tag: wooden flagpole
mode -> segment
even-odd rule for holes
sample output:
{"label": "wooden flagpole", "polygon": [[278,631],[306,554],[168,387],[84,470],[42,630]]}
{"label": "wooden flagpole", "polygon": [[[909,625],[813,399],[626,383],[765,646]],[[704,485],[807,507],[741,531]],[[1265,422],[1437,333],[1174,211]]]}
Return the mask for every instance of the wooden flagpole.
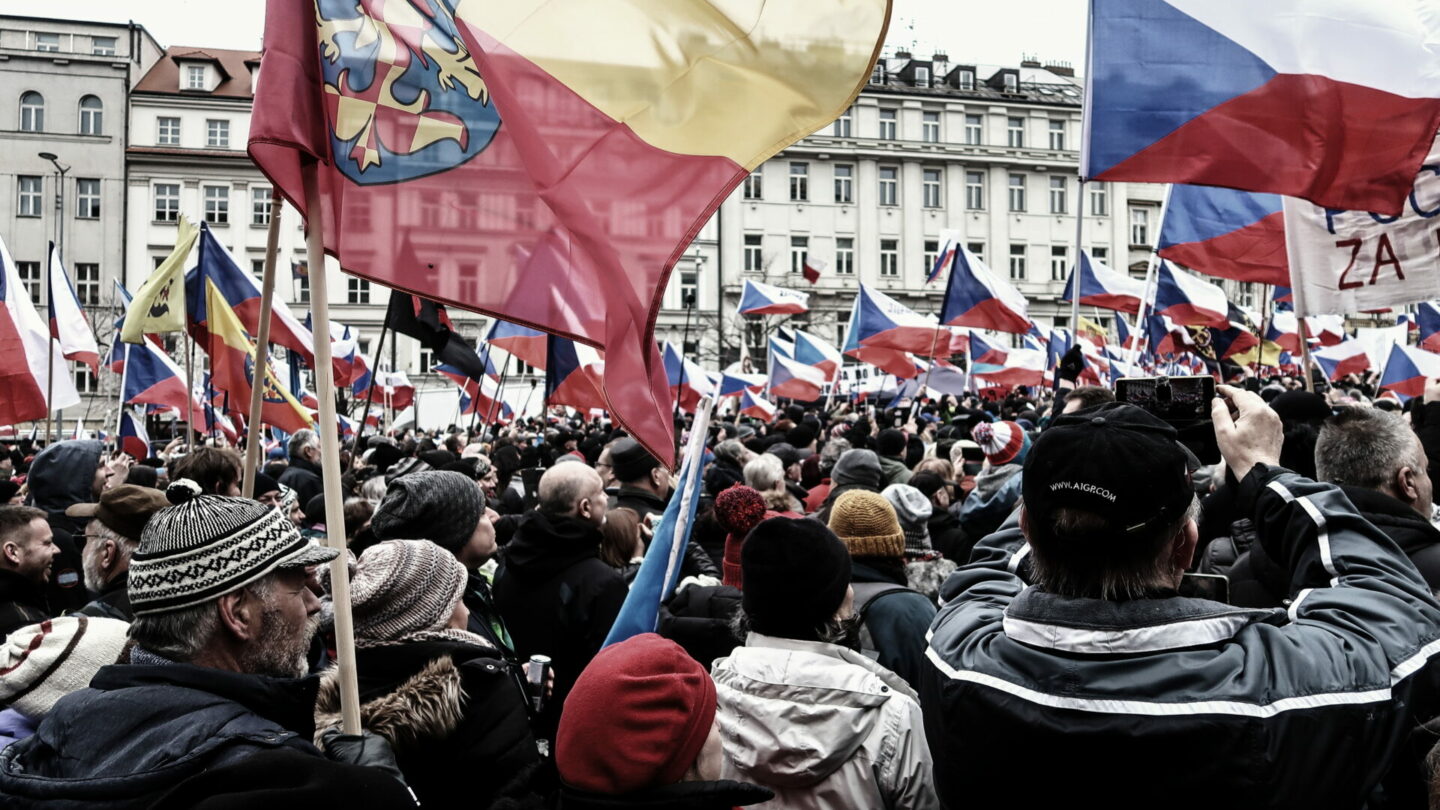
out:
{"label": "wooden flagpole", "polygon": [[[284,202],[277,188],[272,189],[266,251],[262,280],[262,293],[256,341],[256,372],[252,385],[248,414],[248,431],[242,481],[242,496],[253,497],[253,487],[263,441],[261,419],[263,403],[264,369],[268,370],[268,346],[277,261],[280,217]],[[300,362],[298,357],[290,357],[290,363]],[[327,345],[329,335],[325,333]]]}
{"label": "wooden flagpole", "polygon": [[323,235],[323,205],[319,187],[318,164],[308,159],[302,167],[307,216],[307,261],[310,272],[314,332],[326,338],[314,342],[315,372],[320,415],[318,430],[321,441],[322,480],[326,519],[326,543],[341,552],[331,564],[330,590],[332,595],[341,702],[342,729],[345,734],[359,734],[360,730],[358,685],[344,527],[339,438],[337,424],[334,372],[331,356],[330,321]]}

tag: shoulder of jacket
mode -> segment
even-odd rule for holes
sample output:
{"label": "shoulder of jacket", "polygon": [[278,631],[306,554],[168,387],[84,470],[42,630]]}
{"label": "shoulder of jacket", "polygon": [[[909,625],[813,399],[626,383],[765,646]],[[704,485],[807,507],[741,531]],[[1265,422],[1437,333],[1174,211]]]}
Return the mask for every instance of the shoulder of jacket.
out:
{"label": "shoulder of jacket", "polygon": [[[464,708],[467,696],[463,686],[461,668],[446,654],[431,661],[388,693],[362,704],[360,708],[361,723],[364,728],[383,737],[399,751],[426,740],[442,739],[454,732],[464,718]],[[314,740],[318,743],[323,732],[341,724],[338,670],[333,667],[323,672],[316,702],[316,727]]]}

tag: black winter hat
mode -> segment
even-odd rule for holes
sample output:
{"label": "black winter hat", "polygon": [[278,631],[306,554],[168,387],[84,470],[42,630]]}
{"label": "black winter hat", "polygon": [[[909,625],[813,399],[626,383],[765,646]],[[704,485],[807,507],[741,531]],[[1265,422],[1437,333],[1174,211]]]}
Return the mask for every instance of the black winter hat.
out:
{"label": "black winter hat", "polygon": [[883,457],[899,457],[905,453],[907,445],[906,437],[903,431],[895,428],[886,428],[877,435],[876,448],[878,454]]}
{"label": "black winter hat", "polygon": [[378,540],[403,539],[427,539],[454,553],[458,553],[472,537],[485,508],[485,499],[474,480],[458,472],[432,470],[414,473],[391,481],[384,497],[371,519],[371,530]]}
{"label": "black winter hat", "polygon": [[611,449],[612,470],[618,481],[622,483],[639,480],[661,464],[647,450],[635,440],[627,437],[616,442]]}
{"label": "black winter hat", "polygon": [[800,640],[817,640],[817,630],[831,620],[843,602],[851,579],[851,559],[847,547],[830,529],[813,519],[774,517],[757,524],[746,539],[740,556],[744,584],[742,605],[753,631],[767,635]]}

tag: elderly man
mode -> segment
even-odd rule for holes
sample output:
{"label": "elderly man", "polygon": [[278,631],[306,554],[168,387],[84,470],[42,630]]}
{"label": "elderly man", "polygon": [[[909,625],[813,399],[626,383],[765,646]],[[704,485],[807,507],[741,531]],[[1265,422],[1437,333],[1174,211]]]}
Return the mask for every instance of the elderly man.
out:
{"label": "elderly man", "polygon": [[[295,803],[305,791],[289,792],[298,783],[338,801],[336,793],[368,795],[364,805],[397,806],[406,793],[386,774],[329,761],[312,744],[317,681],[305,677],[305,660],[320,603],[309,588],[307,567],[332,559],[337,551],[307,543],[278,511],[247,499],[199,495],[199,485],[183,480],[172,484],[169,498],[177,504],[150,517],[132,562],[129,591],[133,613],[131,663],[99,669],[89,686],[58,701],[35,734],[0,753],[0,792],[10,807],[148,807],[169,792],[169,807],[183,805],[222,792]],[[383,741],[366,736],[360,748],[389,755]],[[185,783],[192,779],[203,781],[201,789]]]}
{"label": "elderly man", "polygon": [[131,560],[140,540],[145,526],[153,514],[170,505],[164,494],[153,488],[124,484],[103,492],[98,503],[76,504],[65,511],[69,517],[90,518],[85,531],[86,542],[82,554],[83,570],[86,587],[98,596],[78,612],[91,616],[117,619],[128,622],[134,619],[128,595],[128,577]]}
{"label": "elderly man", "polygon": [[43,510],[21,506],[0,506],[0,637],[27,625],[42,621],[53,615],[44,590],[49,579],[52,560],[58,552],[46,514]]}
{"label": "elderly man", "polygon": [[647,515],[658,515],[665,510],[671,487],[671,477],[669,471],[636,440],[627,437],[614,442],[609,449],[613,474],[619,486],[612,508],[629,508],[643,518]]}
{"label": "elderly man", "polygon": [[299,503],[303,506],[309,503],[312,498],[322,492],[322,472],[320,464],[321,441],[319,436],[314,430],[302,429],[291,435],[287,446],[289,465],[278,479],[279,484],[289,487],[295,491]]}
{"label": "elderly man", "polygon": [[[922,692],[928,736],[936,761],[948,763],[935,774],[941,799],[953,807],[973,800],[976,784],[1025,785],[1026,801],[1037,806],[1075,802],[1077,795],[1103,795],[1109,804],[1144,807],[1163,794],[1168,804],[1190,807],[1364,807],[1417,719],[1435,714],[1429,658],[1440,645],[1440,605],[1395,543],[1362,518],[1336,486],[1312,482],[1278,466],[1282,438],[1281,419],[1255,394],[1222,385],[1211,414],[1225,463],[1238,480],[1240,506],[1261,528],[1259,544],[1288,571],[1289,611],[1241,609],[1177,594],[1198,537],[1186,455],[1173,428],[1134,406],[1113,403],[1057,418],[1036,442],[1026,462],[1020,516],[977,545],[970,564],[947,580],[931,635]],[[1044,755],[1042,770],[1016,751]],[[1116,776],[1102,787],[1098,774]]]}
{"label": "elderly man", "polygon": [[620,573],[598,558],[607,504],[600,476],[589,466],[571,463],[552,467],[540,478],[538,510],[523,515],[495,578],[494,601],[510,630],[517,654],[524,660],[538,653],[552,657],[555,679],[554,693],[537,723],[537,737],[552,737],[565,697],[581,672],[599,650],[629,590]]}

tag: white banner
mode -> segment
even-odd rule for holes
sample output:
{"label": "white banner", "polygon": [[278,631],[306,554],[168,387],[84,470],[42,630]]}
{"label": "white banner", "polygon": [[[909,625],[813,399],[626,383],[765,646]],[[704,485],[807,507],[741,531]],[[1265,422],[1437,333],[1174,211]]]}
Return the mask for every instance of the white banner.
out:
{"label": "white banner", "polygon": [[1283,199],[1288,258],[1296,312],[1300,315],[1349,314],[1440,298],[1440,147],[1432,146],[1402,214],[1393,218],[1360,211],[1327,210],[1307,201],[1288,197]]}

